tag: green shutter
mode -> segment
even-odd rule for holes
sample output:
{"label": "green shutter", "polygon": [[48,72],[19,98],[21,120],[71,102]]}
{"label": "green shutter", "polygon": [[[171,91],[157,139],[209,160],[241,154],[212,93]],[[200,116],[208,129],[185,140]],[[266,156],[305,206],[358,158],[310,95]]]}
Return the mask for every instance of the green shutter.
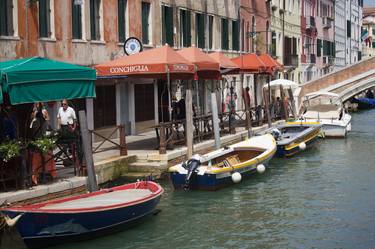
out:
{"label": "green shutter", "polygon": [[208,29],[209,35],[209,49],[212,49],[213,47],[213,16],[209,16],[209,25]]}
{"label": "green shutter", "polygon": [[347,37],[350,38],[351,36],[351,24],[350,20],[347,20]]}
{"label": "green shutter", "polygon": [[232,21],[232,49],[236,51],[240,50],[239,49],[239,21],[235,20],[237,21]]}
{"label": "green shutter", "polygon": [[205,48],[205,35],[204,37],[205,31],[205,16],[202,14],[197,13],[196,16],[196,44],[197,44],[199,48]]}
{"label": "green shutter", "polygon": [[126,39],[126,20],[125,16],[126,10],[126,0],[118,0],[118,30],[119,42],[124,42]]}
{"label": "green shutter", "polygon": [[222,49],[225,50],[229,50],[228,32],[228,20],[223,18],[222,20],[221,18],[221,24],[222,22],[221,28],[222,26],[221,39]]}
{"label": "green shutter", "polygon": [[184,10],[180,10],[180,32],[181,46],[186,47],[192,46],[191,45],[191,15],[190,11]]}
{"label": "green shutter", "polygon": [[190,47],[191,45],[191,12],[189,11],[187,11],[186,20],[186,47]]}
{"label": "green shutter", "polygon": [[75,5],[74,2],[76,0],[72,0],[72,35],[73,39],[82,39],[82,24],[81,9],[81,5]]}
{"label": "green shutter", "polygon": [[91,36],[91,40],[96,40],[96,33],[95,22],[96,24],[95,19],[95,0],[90,0],[90,28]]}
{"label": "green shutter", "polygon": [[317,39],[317,57],[321,57],[321,50],[322,44],[321,43],[321,39]]}
{"label": "green shutter", "polygon": [[145,44],[149,44],[150,40],[149,39],[149,22],[150,8],[150,4],[145,2],[142,2],[142,42]]}
{"label": "green shutter", "polygon": [[8,20],[7,14],[8,16],[7,9],[7,1],[1,0],[0,1],[0,35],[5,36],[7,35],[7,18]]}
{"label": "green shutter", "polygon": [[169,45],[173,47],[174,46],[173,31],[174,26],[173,25],[173,8],[171,7],[166,7],[166,41]]}
{"label": "green shutter", "polygon": [[47,1],[49,0],[39,0],[39,37],[48,37],[47,14]]}

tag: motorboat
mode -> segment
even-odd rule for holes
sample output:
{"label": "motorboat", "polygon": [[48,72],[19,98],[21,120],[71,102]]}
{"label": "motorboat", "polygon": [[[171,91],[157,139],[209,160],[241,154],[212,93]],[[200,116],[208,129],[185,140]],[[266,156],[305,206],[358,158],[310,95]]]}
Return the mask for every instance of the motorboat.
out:
{"label": "motorboat", "polygon": [[323,130],[326,137],[345,137],[347,133],[351,130],[351,115],[347,113],[347,112],[343,106],[339,95],[330,92],[318,91],[306,95],[305,97],[306,99],[304,103],[306,108],[301,118],[307,122],[320,122],[323,126]]}
{"label": "motorboat", "polygon": [[276,141],[277,145],[277,150],[276,154],[280,157],[289,157],[294,155],[311,147],[314,143],[321,136],[322,132],[322,125],[318,122],[302,122],[288,122],[284,124],[278,125],[277,127],[267,131],[273,135]]}
{"label": "motorboat", "polygon": [[196,190],[217,190],[224,187],[232,185],[241,181],[256,173],[263,173],[267,166],[268,161],[273,157],[276,151],[276,143],[272,135],[266,134],[259,136],[255,136],[243,141],[211,152],[203,155],[193,155],[193,157],[185,162],[176,165],[169,168],[170,178],[175,189]]}

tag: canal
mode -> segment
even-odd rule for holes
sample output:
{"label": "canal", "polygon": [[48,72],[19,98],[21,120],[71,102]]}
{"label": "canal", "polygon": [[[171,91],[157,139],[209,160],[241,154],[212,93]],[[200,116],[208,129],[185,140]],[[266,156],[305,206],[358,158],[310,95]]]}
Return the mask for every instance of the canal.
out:
{"label": "canal", "polygon": [[353,113],[352,131],[346,139],[328,139],[320,141],[315,147],[296,157],[289,159],[273,159],[269,169],[263,174],[229,188],[214,192],[193,192],[173,191],[167,182],[162,183],[166,191],[158,207],[163,211],[130,230],[109,236],[85,242],[59,246],[52,249],[104,249],[181,248],[327,248],[375,248],[375,240],[375,110]]}

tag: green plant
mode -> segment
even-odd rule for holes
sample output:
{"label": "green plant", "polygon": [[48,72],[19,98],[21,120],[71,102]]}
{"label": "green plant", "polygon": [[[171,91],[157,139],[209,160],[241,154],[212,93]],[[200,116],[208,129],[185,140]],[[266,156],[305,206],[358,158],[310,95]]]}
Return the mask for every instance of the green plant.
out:
{"label": "green plant", "polygon": [[45,137],[41,138],[40,138],[34,141],[30,141],[31,145],[35,146],[42,154],[46,154],[50,151],[54,149],[56,145],[56,140],[51,138]]}
{"label": "green plant", "polygon": [[0,145],[0,152],[2,155],[2,160],[5,162],[7,162],[13,158],[18,156],[20,155],[21,143],[22,142],[16,141],[8,141],[1,144]]}

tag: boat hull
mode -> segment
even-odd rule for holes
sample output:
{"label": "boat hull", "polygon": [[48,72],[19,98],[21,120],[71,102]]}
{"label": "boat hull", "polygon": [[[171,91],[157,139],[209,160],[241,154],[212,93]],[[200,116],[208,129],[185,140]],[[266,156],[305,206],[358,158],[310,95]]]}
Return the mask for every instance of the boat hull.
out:
{"label": "boat hull", "polygon": [[358,104],[358,109],[370,109],[375,108],[375,99],[369,98],[357,98],[359,99],[354,98],[353,101],[353,102]]}
{"label": "boat hull", "polygon": [[[302,151],[299,146],[296,146],[292,148],[289,148],[289,145],[277,145],[277,150],[276,155],[279,157],[290,157]],[[313,145],[319,138],[318,136],[314,136],[312,139],[306,140],[304,141],[306,145],[306,149],[305,150],[313,146]]]}
{"label": "boat hull", "polygon": [[[231,172],[227,172],[218,174],[214,174],[194,175],[190,181],[189,186],[189,190],[202,190],[215,191],[235,184],[232,179],[232,175],[234,172],[238,172],[242,175],[242,180],[245,180],[249,178],[253,175],[257,173],[256,165],[251,165],[251,166],[244,168],[240,170],[235,170]],[[170,176],[172,183],[175,189],[182,189],[185,185],[185,174],[180,174],[177,172],[171,172]],[[265,161],[261,162],[267,168],[269,159]]]}
{"label": "boat hull", "polygon": [[128,204],[119,206],[115,208],[105,208],[96,210],[82,211],[58,211],[44,212],[40,210],[35,211],[23,210],[0,210],[3,214],[13,218],[22,213],[21,218],[16,222],[16,227],[21,237],[28,248],[42,248],[61,244],[62,243],[78,241],[90,239],[127,229],[154,213],[161,197],[162,190],[160,193],[143,201],[134,201]]}

